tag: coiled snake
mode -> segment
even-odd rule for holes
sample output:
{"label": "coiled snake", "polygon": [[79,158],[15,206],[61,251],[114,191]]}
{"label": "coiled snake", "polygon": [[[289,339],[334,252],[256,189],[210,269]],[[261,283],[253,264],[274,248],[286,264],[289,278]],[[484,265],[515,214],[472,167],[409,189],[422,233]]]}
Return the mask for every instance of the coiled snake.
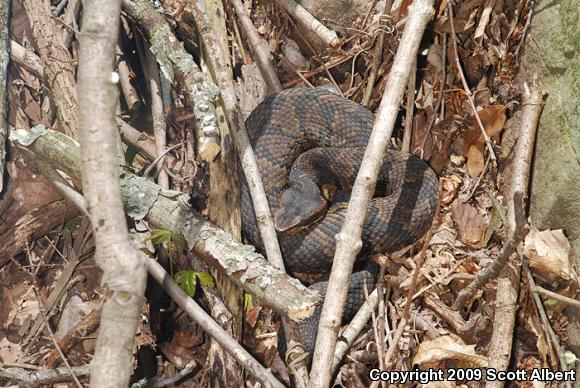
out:
{"label": "coiled snake", "polygon": [[[372,114],[366,107],[322,89],[290,89],[267,98],[251,113],[246,122],[275,224],[287,271],[291,273],[326,274],[330,271],[335,248],[335,237],[342,225],[351,189],[370,135],[374,119]],[[370,254],[399,250],[422,236],[430,226],[437,198],[438,182],[436,175],[424,161],[413,155],[388,149],[380,172],[375,195],[369,207],[362,234],[363,246],[357,260],[366,262]],[[374,286],[375,273],[368,268],[354,273],[349,286],[349,294],[343,320],[349,319],[363,302],[363,285],[365,281],[371,290]],[[244,234],[251,243],[263,248],[246,182],[242,186],[242,226]],[[301,340],[307,351],[312,352],[316,337],[317,323],[321,307],[317,308],[315,315],[300,325]],[[309,286],[325,294],[327,283],[323,280]]]}

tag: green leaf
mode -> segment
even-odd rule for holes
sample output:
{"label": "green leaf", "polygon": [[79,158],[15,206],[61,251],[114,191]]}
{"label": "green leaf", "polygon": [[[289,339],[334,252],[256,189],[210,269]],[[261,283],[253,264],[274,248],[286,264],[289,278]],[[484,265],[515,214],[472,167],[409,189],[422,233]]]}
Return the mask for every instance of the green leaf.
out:
{"label": "green leaf", "polygon": [[549,298],[545,300],[545,304],[548,306],[553,306],[558,304],[559,302],[558,300],[551,298]]}
{"label": "green leaf", "polygon": [[201,285],[207,287],[214,288],[215,286],[214,280],[211,275],[205,272],[194,272],[197,277]]}
{"label": "green leaf", "polygon": [[171,240],[174,245],[175,249],[179,251],[183,251],[185,250],[187,245],[186,242],[185,238],[181,234],[173,233],[171,235]]}
{"label": "green leaf", "polygon": [[245,293],[244,294],[244,309],[247,311],[252,309],[253,307],[253,299],[251,294]]}
{"label": "green leaf", "polygon": [[159,229],[155,229],[157,230],[154,230],[149,238],[154,245],[160,245],[171,240],[171,232],[165,230]]}
{"label": "green leaf", "polygon": [[193,297],[196,288],[197,280],[196,273],[193,271],[188,270],[184,271],[179,271],[175,276],[175,280],[186,293],[188,296]]}

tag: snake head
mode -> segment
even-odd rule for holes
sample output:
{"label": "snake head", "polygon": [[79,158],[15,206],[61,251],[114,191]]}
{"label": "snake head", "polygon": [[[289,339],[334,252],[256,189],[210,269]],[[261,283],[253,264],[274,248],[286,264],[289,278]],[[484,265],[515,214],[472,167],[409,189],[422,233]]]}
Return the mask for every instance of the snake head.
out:
{"label": "snake head", "polygon": [[282,193],[280,205],[275,215],[274,221],[276,230],[284,234],[292,234],[308,226],[322,217],[326,212],[328,203],[322,195],[317,185],[313,181],[305,180],[307,181],[292,182],[289,188]]}

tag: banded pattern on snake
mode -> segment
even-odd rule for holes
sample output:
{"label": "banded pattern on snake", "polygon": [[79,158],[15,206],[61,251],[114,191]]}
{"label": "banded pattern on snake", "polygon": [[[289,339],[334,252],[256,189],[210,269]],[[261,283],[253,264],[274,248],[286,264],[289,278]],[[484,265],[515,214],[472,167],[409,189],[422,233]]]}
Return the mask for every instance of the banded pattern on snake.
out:
{"label": "banded pattern on snake", "polygon": [[[330,271],[335,248],[335,236],[342,226],[351,190],[373,127],[373,115],[366,107],[322,89],[300,89],[286,90],[268,98],[258,105],[245,121],[255,153],[271,211],[274,217],[286,268],[289,273],[326,274]],[[396,251],[420,238],[428,229],[432,221],[437,197],[438,181],[436,174],[424,161],[413,155],[388,149],[380,172],[375,195],[369,207],[362,234],[363,246],[357,260],[367,264],[370,254]],[[375,272],[372,265],[363,265],[368,268],[353,273],[349,287],[349,294],[343,320],[350,319],[364,300],[363,285],[365,280],[370,289],[374,287]],[[247,239],[258,248],[263,249],[247,185],[242,177],[242,230]],[[312,352],[321,306],[314,315],[300,326],[302,341],[308,351]],[[326,276],[310,286],[324,295],[326,288]]]}

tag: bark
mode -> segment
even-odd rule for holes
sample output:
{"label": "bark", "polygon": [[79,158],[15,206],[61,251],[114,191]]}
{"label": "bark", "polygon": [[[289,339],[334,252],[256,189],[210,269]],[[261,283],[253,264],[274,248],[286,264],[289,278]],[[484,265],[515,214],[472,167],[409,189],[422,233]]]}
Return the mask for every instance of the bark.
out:
{"label": "bark", "polygon": [[26,11],[44,68],[44,72],[56,105],[58,121],[62,128],[64,133],[76,139],[78,109],[75,79],[75,64],[65,44],[60,26],[53,17],[48,0],[24,0],[23,4]]}
{"label": "bark", "polygon": [[[525,204],[527,200],[530,172],[537,130],[544,104],[544,98],[543,93],[537,84],[531,85],[531,90],[526,83],[523,95],[523,109],[521,127],[515,150],[514,163],[512,174],[511,185],[507,194],[508,199],[507,226],[509,236],[506,246],[511,244],[514,252],[525,235]],[[520,284],[521,266],[521,261],[512,261],[503,270],[498,280],[497,293],[497,303],[494,317],[493,330],[488,352],[489,367],[501,371],[507,370],[510,362],[512,350],[512,341],[506,341],[506,338],[513,338]],[[485,387],[502,387],[503,383],[496,381],[488,381]]]}
{"label": "bark", "polygon": [[196,133],[199,157],[204,160],[213,160],[220,150],[219,143],[219,132],[216,119],[215,104],[219,91],[200,69],[183,47],[183,45],[174,35],[171,28],[162,15],[157,12],[150,2],[143,0],[123,0],[123,7],[130,17],[142,27],[151,45],[150,49],[160,66],[161,70],[170,82],[177,80],[185,90],[189,104],[193,107],[196,123]]}
{"label": "bark", "polygon": [[35,240],[47,234],[55,227],[63,223],[78,214],[78,210],[61,196],[39,172],[38,167],[29,152],[16,146],[11,147],[12,155],[7,164],[8,176],[6,191],[2,196],[0,203],[0,267],[4,266],[11,258],[25,248],[28,242]]}
{"label": "bark", "polygon": [[[311,316],[316,305],[320,300],[320,296],[302,285],[298,280],[292,278],[273,266],[255,251],[254,247],[242,244],[232,238],[230,234],[223,231],[190,209],[187,195],[174,191],[162,191],[160,187],[145,178],[138,177],[128,172],[124,172],[121,188],[124,205],[128,216],[137,219],[145,219],[154,227],[183,234],[192,253],[202,258],[208,266],[215,268],[226,275],[232,282],[281,315],[295,321],[300,321]],[[16,131],[15,136],[19,138],[20,143],[29,145],[36,156],[45,160],[73,178],[80,176],[79,161],[81,152],[73,140],[60,133],[37,126],[29,134],[25,131]]]}
{"label": "bark", "polygon": [[83,29],[80,38],[80,47],[78,77],[79,114],[81,157],[82,186],[92,225],[96,248],[95,260],[103,272],[102,282],[105,297],[94,355],[90,365],[91,387],[120,387],[128,385],[132,372],[132,358],[134,338],[140,321],[140,314],[146,283],[146,256],[131,243],[125,219],[123,208],[119,178],[119,139],[115,115],[118,97],[117,86],[113,80],[115,49],[119,32],[120,10],[120,1],[93,0],[85,3]]}
{"label": "bark", "polygon": [[7,101],[6,88],[8,84],[7,81],[7,74],[10,49],[9,43],[8,20],[10,5],[10,1],[5,1],[0,4],[0,194],[3,190],[3,179],[5,167],[5,150],[8,131],[7,122]]}

